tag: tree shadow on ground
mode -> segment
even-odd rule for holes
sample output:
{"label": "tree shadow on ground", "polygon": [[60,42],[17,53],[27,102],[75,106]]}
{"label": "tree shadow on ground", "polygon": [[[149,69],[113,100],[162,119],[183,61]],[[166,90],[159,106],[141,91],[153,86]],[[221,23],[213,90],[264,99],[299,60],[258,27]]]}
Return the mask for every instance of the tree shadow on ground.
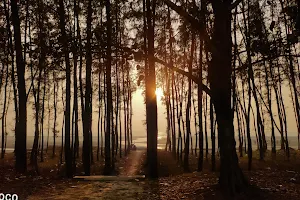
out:
{"label": "tree shadow on ground", "polygon": [[230,199],[235,200],[257,200],[276,199],[274,195],[270,192],[272,191],[263,190],[256,186],[251,185],[246,189],[242,192],[234,195],[234,196],[226,194],[221,190],[219,185],[213,185],[209,187],[211,188],[210,189],[204,190],[199,190],[195,191],[194,196],[189,198],[191,199],[195,199],[212,200],[226,200]]}
{"label": "tree shadow on ground", "polygon": [[139,199],[156,200],[164,199],[161,195],[160,191],[160,187],[159,180],[148,180],[145,182],[144,189],[144,194],[142,198]]}

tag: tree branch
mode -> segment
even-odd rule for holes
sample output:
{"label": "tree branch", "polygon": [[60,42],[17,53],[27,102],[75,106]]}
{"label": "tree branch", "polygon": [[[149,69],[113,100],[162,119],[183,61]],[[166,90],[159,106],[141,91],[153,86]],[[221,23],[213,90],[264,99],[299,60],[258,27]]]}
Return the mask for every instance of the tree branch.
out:
{"label": "tree branch", "polygon": [[[271,113],[270,109],[269,109],[264,100],[261,93],[260,92],[256,86],[254,85],[255,88],[254,89],[256,90],[260,97],[264,105],[268,112],[269,113]],[[276,128],[279,132],[279,133],[284,134],[282,132],[277,125],[275,120],[273,116],[271,114],[271,120],[273,121]],[[253,91],[253,88],[252,89]]]}
{"label": "tree branch", "polygon": [[182,17],[186,19],[192,26],[192,28],[200,32],[208,48],[208,50],[212,51],[213,50],[220,55],[213,45],[211,44],[209,36],[205,26],[205,23],[201,21],[199,21],[188,13],[181,7],[183,6],[177,6],[176,4],[169,0],[163,0],[166,5],[176,12]]}
{"label": "tree branch", "polygon": [[178,6],[174,3],[169,0],[163,0],[168,7],[169,7],[176,12],[181,16],[187,20],[189,22],[190,22],[193,27],[194,28],[200,31],[204,31],[202,30],[205,29],[199,21],[193,17],[188,13],[180,6]]}
{"label": "tree branch", "polygon": [[[283,55],[278,55],[269,57],[265,57],[262,59],[252,62],[251,65],[259,64],[259,63],[270,60],[271,59],[275,59],[281,57],[286,57],[290,56],[295,58],[299,58],[300,56],[300,55],[291,55],[281,54]],[[242,64],[242,65],[234,69],[235,71],[244,70],[248,68],[249,64],[247,62],[246,64]]]}
{"label": "tree branch", "polygon": [[236,0],[235,2],[231,4],[230,9],[231,10],[235,9],[238,5],[238,4],[242,2],[244,0]]}
{"label": "tree branch", "polygon": [[[211,92],[209,88],[205,85],[202,82],[202,78],[200,79],[195,76],[191,75],[190,73],[178,68],[177,68],[170,64],[156,57],[154,57],[154,60],[155,62],[165,66],[166,67],[183,75],[192,79],[197,85],[201,84],[202,89],[210,96],[211,96]],[[126,52],[128,52],[132,54],[136,54],[138,53],[129,48],[125,47],[119,47],[119,49],[123,49],[124,51],[126,48]],[[145,55],[139,55],[140,58],[145,57]]]}
{"label": "tree branch", "polygon": [[211,96],[211,92],[209,88],[205,85],[202,83],[202,79],[200,79],[195,76],[190,74],[190,73],[183,70],[175,67],[158,58],[155,57],[155,62],[156,62],[167,67],[172,70],[177,72],[183,75],[192,79],[195,83],[199,85],[200,83],[204,92],[205,91],[209,96]]}
{"label": "tree branch", "polygon": [[[34,82],[32,81],[30,86],[27,92],[26,97],[26,101],[28,98],[31,90],[34,85],[33,86]],[[38,71],[37,69],[33,77],[32,78],[33,80],[36,76]]]}

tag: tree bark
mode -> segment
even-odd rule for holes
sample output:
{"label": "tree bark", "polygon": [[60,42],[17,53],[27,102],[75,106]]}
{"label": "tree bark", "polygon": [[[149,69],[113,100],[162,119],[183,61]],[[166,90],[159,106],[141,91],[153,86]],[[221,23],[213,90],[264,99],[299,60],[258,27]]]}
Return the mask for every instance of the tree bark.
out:
{"label": "tree bark", "polygon": [[247,184],[242,171],[239,166],[235,145],[233,122],[233,117],[231,107],[231,80],[232,68],[231,64],[232,52],[231,25],[231,12],[228,8],[230,7],[232,1],[226,1],[222,2],[213,2],[214,17],[214,28],[212,37],[212,41],[215,48],[212,52],[212,57],[211,64],[208,69],[209,80],[211,88],[211,97],[214,104],[218,126],[220,153],[220,174],[219,183],[224,190],[233,194],[242,189]]}
{"label": "tree bark", "polygon": [[112,104],[112,96],[111,75],[111,65],[112,61],[111,48],[111,43],[112,35],[111,30],[112,30],[111,9],[111,5],[110,0],[106,0],[107,30],[107,46],[106,75],[107,97],[106,95],[107,100],[106,115],[106,122],[105,143],[105,166],[104,173],[106,174],[110,174],[111,172],[111,151],[110,144],[111,140],[110,136],[111,132],[111,124]]}
{"label": "tree bark", "polygon": [[147,10],[146,13],[147,19],[147,23],[148,31],[147,29],[148,49],[148,58],[149,64],[145,79],[146,79],[146,110],[147,132],[147,153],[148,175],[151,178],[158,178],[157,157],[157,137],[158,133],[157,124],[157,104],[155,92],[156,90],[156,75],[155,71],[154,48],[154,34],[155,8],[156,0],[146,0],[146,6]]}
{"label": "tree bark", "polygon": [[17,73],[18,81],[18,98],[19,96],[18,103],[18,114],[16,132],[16,150],[15,148],[16,164],[15,162],[17,172],[23,173],[27,171],[27,151],[26,147],[27,125],[27,110],[26,103],[27,105],[25,78],[25,64],[23,59],[22,50],[21,34],[20,25],[19,10],[17,0],[12,0],[11,3],[12,20],[14,31],[14,36],[16,56]]}
{"label": "tree bark", "polygon": [[66,32],[65,11],[64,4],[63,0],[59,0],[59,11],[58,9],[59,15],[59,24],[62,38],[61,39],[63,48],[63,52],[65,60],[66,70],[66,97],[65,118],[65,150],[66,170],[66,175],[69,179],[73,176],[72,161],[72,153],[70,147],[70,122],[71,124],[70,115],[70,104],[71,92],[70,88],[71,84],[71,69],[69,55],[68,40]]}
{"label": "tree bark", "polygon": [[91,138],[91,131],[90,133],[91,127],[91,113],[92,115],[91,108],[91,97],[92,93],[91,76],[92,59],[91,46],[91,39],[92,35],[91,31],[92,15],[92,7],[91,0],[88,1],[87,16],[87,34],[86,55],[86,81],[85,98],[85,102],[84,117],[83,121],[84,127],[83,126],[84,131],[83,152],[83,163],[84,167],[85,175],[90,175],[91,153],[91,146],[90,142]]}

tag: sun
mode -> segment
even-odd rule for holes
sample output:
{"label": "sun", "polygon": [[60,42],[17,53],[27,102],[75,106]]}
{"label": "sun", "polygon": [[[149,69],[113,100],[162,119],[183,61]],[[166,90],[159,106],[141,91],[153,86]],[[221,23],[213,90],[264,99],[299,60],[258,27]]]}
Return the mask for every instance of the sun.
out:
{"label": "sun", "polygon": [[161,88],[157,88],[155,92],[156,96],[158,101],[160,101],[163,96],[163,90]]}

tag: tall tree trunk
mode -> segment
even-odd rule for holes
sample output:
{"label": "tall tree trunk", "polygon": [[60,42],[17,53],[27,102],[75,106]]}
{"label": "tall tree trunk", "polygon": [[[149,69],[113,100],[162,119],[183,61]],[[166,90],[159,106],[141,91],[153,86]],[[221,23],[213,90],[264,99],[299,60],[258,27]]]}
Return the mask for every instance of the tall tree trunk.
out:
{"label": "tall tree trunk", "polygon": [[69,179],[73,176],[72,163],[72,153],[70,147],[70,121],[71,123],[70,116],[70,109],[71,93],[70,89],[71,83],[71,73],[70,75],[71,69],[69,55],[68,40],[65,25],[66,27],[65,16],[64,0],[59,0],[59,11],[58,9],[59,17],[59,24],[62,38],[61,39],[63,48],[63,52],[65,60],[66,70],[66,97],[65,118],[65,150],[66,170],[66,175]]}
{"label": "tall tree trunk", "polygon": [[220,176],[219,183],[224,190],[234,193],[244,187],[246,183],[244,176],[240,167],[239,167],[235,144],[233,124],[233,119],[231,107],[231,80],[232,68],[231,64],[232,52],[231,25],[231,10],[227,10],[231,6],[231,1],[226,1],[222,2],[213,2],[213,8],[215,16],[214,21],[214,27],[212,39],[215,48],[212,51],[212,57],[211,64],[208,70],[209,78],[211,88],[211,97],[214,104],[218,126],[220,153]]}
{"label": "tall tree trunk", "polygon": [[[195,146],[194,150],[192,145],[191,150],[191,151],[195,151],[194,152],[197,157],[198,140],[198,133],[197,118],[197,114],[195,100],[195,96],[193,91],[192,98],[193,98],[192,102],[193,102],[194,119],[195,135],[196,139],[195,137]],[[192,136],[191,137],[192,139]]]}
{"label": "tall tree trunk", "polygon": [[87,34],[86,55],[86,81],[85,98],[85,102],[84,117],[83,121],[84,127],[83,126],[84,131],[83,152],[83,162],[85,175],[90,175],[91,153],[91,146],[90,142],[91,138],[91,113],[92,115],[91,108],[91,100],[92,90],[91,79],[92,61],[91,44],[91,40],[92,34],[91,30],[92,16],[92,5],[91,0],[88,1],[87,16]]}
{"label": "tall tree trunk", "polygon": [[112,28],[111,9],[111,5],[110,0],[106,0],[106,4],[107,32],[107,46],[106,75],[107,97],[106,95],[107,100],[106,115],[106,122],[105,143],[105,168],[104,173],[108,175],[111,171],[111,151],[110,144],[111,124],[112,104],[112,96],[111,75],[111,65],[112,61],[111,48],[112,31],[111,33]]}
{"label": "tall tree trunk", "polygon": [[41,123],[41,149],[40,156],[41,162],[44,162],[44,119],[45,113],[44,115],[45,111],[45,103],[46,87],[46,70],[44,67],[44,72],[43,91],[42,104]]}
{"label": "tall tree trunk", "polygon": [[207,107],[208,97],[206,93],[205,98],[205,102],[204,117],[204,125],[205,141],[205,157],[207,162],[208,158],[208,125],[207,120],[208,122],[207,118],[208,114],[208,105]]}
{"label": "tall tree trunk", "polygon": [[[45,70],[46,58],[46,53],[45,48],[46,50],[45,37],[45,29],[44,25],[45,21],[44,14],[42,13],[40,13],[38,18],[39,26],[39,38],[40,52],[39,63],[38,67],[40,71],[40,74],[38,75],[42,75],[42,70],[43,72],[43,82],[44,80],[43,94],[41,122],[41,131],[39,131],[41,134],[41,143],[42,147],[41,154],[41,162],[43,162],[43,154],[44,140],[43,135],[44,115],[44,107],[45,93],[46,73],[45,75],[46,69]],[[38,106],[40,106],[40,85],[42,81],[42,76],[39,76],[38,85],[37,105]],[[44,2],[41,0],[38,1],[38,6],[40,10],[44,10]],[[39,113],[36,114],[38,114],[37,125],[37,129],[39,129]],[[39,112],[39,109],[37,109],[37,112]],[[38,159],[36,158],[35,158],[36,160]]]}
{"label": "tall tree trunk", "polygon": [[[191,135],[190,124],[190,118],[191,100],[191,93],[192,91],[191,78],[189,78],[188,87],[188,95],[186,111],[186,133],[184,153],[184,167],[185,171],[189,171],[189,155],[190,139]],[[190,75],[192,75],[192,68],[193,60],[195,45],[195,33],[192,33],[192,39],[191,50],[191,54],[189,62],[188,70]]]}
{"label": "tall tree trunk", "polygon": [[16,156],[16,152],[17,146],[16,148],[17,142],[16,140],[17,136],[18,123],[19,115],[18,101],[17,94],[17,88],[15,78],[15,71],[14,66],[15,60],[13,44],[13,37],[11,29],[9,12],[9,8],[6,7],[6,0],[3,0],[5,14],[6,24],[6,30],[8,34],[8,49],[11,59],[11,80],[13,87],[14,101],[15,119],[15,139],[14,152]]}
{"label": "tall tree trunk", "polygon": [[48,111],[48,115],[47,130],[47,135],[46,150],[46,155],[48,152],[49,144],[50,130],[51,124],[50,126],[51,113],[50,100],[51,96],[50,89],[50,78],[49,78],[50,76],[48,72],[48,90],[47,88],[48,96],[47,103]]}
{"label": "tall tree trunk", "polygon": [[148,69],[146,73],[146,110],[147,132],[147,142],[148,140],[147,149],[147,153],[148,175],[151,178],[155,178],[158,176],[157,159],[157,137],[158,133],[157,120],[157,104],[155,92],[156,90],[156,75],[155,71],[154,52],[154,36],[155,14],[156,0],[146,0],[146,5],[147,9],[146,13],[147,19],[147,23],[148,31],[147,29],[148,49],[148,58],[149,64]]}
{"label": "tall tree trunk", "polygon": [[[98,114],[97,135],[97,161],[99,161],[100,153],[100,132],[102,132],[102,129],[100,129],[101,123],[102,125],[101,118],[101,114],[102,108],[101,110],[102,105],[101,96],[101,74],[102,66],[100,66],[100,68],[98,72],[98,105],[99,103],[98,108]],[[100,61],[101,63],[101,60]]]}
{"label": "tall tree trunk", "polygon": [[54,70],[53,73],[53,78],[54,86],[53,92],[54,96],[53,99],[54,112],[53,129],[53,143],[52,154],[52,158],[56,157],[55,156],[56,139],[57,135],[56,127],[57,123],[56,125],[57,117],[57,96],[56,85],[58,89],[58,83],[56,81],[56,76]]}
{"label": "tall tree trunk", "polygon": [[[9,105],[11,104],[7,103],[6,111],[4,117],[5,121],[4,122],[4,128],[5,126],[4,130],[5,134],[4,151],[4,155],[5,153],[5,152],[7,144],[7,135],[8,137],[7,128],[7,115],[9,107]],[[11,90],[9,90],[8,101],[12,98],[10,98],[11,94]]]}
{"label": "tall tree trunk", "polygon": [[[63,162],[63,158],[64,146],[64,133],[65,119],[65,115],[66,111],[64,109],[63,114],[63,120],[61,130],[61,144],[60,159],[60,164],[64,163]],[[62,96],[63,108],[65,107],[64,104],[64,102],[63,95]],[[64,94],[63,90],[63,86],[62,88],[62,95],[63,93]]]}
{"label": "tall tree trunk", "polygon": [[20,24],[19,11],[17,0],[12,0],[11,3],[12,20],[14,31],[14,36],[16,56],[17,73],[18,81],[18,95],[19,99],[18,104],[18,114],[16,132],[16,147],[15,151],[16,161],[16,168],[17,172],[23,173],[27,171],[27,152],[26,148],[27,124],[27,109],[26,104],[27,100],[26,96],[25,73],[25,63],[23,59],[22,51],[21,36]]}
{"label": "tall tree trunk", "polygon": [[[198,171],[202,171],[203,169],[203,153],[204,155],[203,146],[203,122],[202,113],[203,108],[202,101],[203,97],[202,84],[198,84],[197,90],[198,100],[198,107],[199,133],[199,147],[198,166]],[[200,43],[199,62],[199,79],[202,80],[203,72],[202,68],[203,60],[203,41],[200,37]]]}
{"label": "tall tree trunk", "polygon": [[182,141],[181,126],[180,119],[179,108],[178,103],[179,105],[178,88],[177,90],[178,86],[177,85],[173,86],[175,87],[175,92],[176,108],[176,113],[178,128],[178,134],[177,151],[177,156],[176,156],[178,161],[181,161],[182,160],[180,150],[180,146],[182,145]]}
{"label": "tall tree trunk", "polygon": [[[6,128],[5,123],[6,118],[5,116],[6,112],[7,96],[7,90],[9,74],[9,65],[7,64],[6,70],[6,74],[4,93],[4,101],[3,105],[2,120],[1,129],[2,127],[2,132],[1,149],[1,157],[3,160],[5,153],[5,139],[6,137],[5,126]],[[4,65],[1,66],[4,68]]]}
{"label": "tall tree trunk", "polygon": [[[243,14],[244,24],[246,28],[246,44],[247,58],[247,62],[249,66],[248,69],[248,75],[250,80],[248,83],[248,84],[252,84],[252,91],[255,102],[256,110],[256,116],[257,120],[256,120],[258,139],[258,144],[260,155],[260,160],[263,160],[265,148],[263,144],[263,135],[262,131],[263,131],[261,116],[259,104],[256,91],[255,88],[256,88],[255,84],[254,75],[252,64],[250,41],[250,33],[248,29],[248,25],[246,20],[244,4],[242,1],[242,10],[244,11]],[[250,18],[249,15],[250,15],[250,11],[248,8],[247,15],[248,19]],[[249,9],[250,2],[249,0],[248,3],[248,7]]]}
{"label": "tall tree trunk", "polygon": [[215,150],[215,135],[214,126],[215,128],[214,123],[214,112],[212,100],[210,100],[210,122],[211,136],[211,140],[212,148],[211,157],[212,167],[212,171],[215,171],[216,167]]}
{"label": "tall tree trunk", "polygon": [[[78,113],[78,97],[77,74],[77,70],[78,56],[77,49],[80,44],[78,45],[77,41],[80,36],[79,24],[78,19],[78,12],[79,6],[80,5],[76,4],[77,0],[74,0],[74,29],[76,29],[75,47],[73,52],[74,66],[73,78],[74,84],[73,92],[74,94],[74,108],[75,120],[74,118],[75,138],[73,152],[73,166],[75,171],[76,165],[76,159],[79,155],[79,137],[78,122],[79,118]],[[75,26],[75,21],[77,21],[77,23]]]}
{"label": "tall tree trunk", "polygon": [[[265,69],[265,77],[266,85],[267,95],[269,107],[269,113],[271,120],[271,139],[272,153],[275,154],[276,154],[276,144],[275,131],[273,117],[272,100],[271,102],[272,96],[272,90],[270,89],[269,78],[269,74],[266,65],[264,65]],[[270,72],[272,69],[272,63],[271,59],[269,64],[270,68]]]}
{"label": "tall tree trunk", "polygon": [[[126,97],[127,91],[126,93],[125,77],[124,64],[122,64],[122,72],[123,88],[123,102],[124,110],[123,108],[124,116],[124,145],[125,157],[127,154],[129,146],[128,148],[127,143],[127,139],[128,141],[127,134],[128,131],[127,127],[128,125],[127,120],[127,116],[126,101]],[[124,60],[125,62],[125,59]]]}
{"label": "tall tree trunk", "polygon": [[[32,53],[29,53],[30,59],[31,83],[32,82],[34,100],[35,114],[35,129],[33,145],[32,147],[30,159],[30,164],[32,164],[35,168],[36,172],[38,172],[37,156],[38,152],[38,147],[40,134],[39,129],[39,123],[40,105],[40,86],[41,82],[42,70],[43,61],[41,59],[41,55],[40,54],[38,66],[37,70],[39,75],[38,76],[38,85],[36,89],[35,86],[35,77],[33,71],[33,62]],[[40,25],[41,23],[41,17],[39,14],[39,21],[38,19]],[[29,26],[29,35],[31,35],[31,29]],[[40,29],[39,35],[41,38],[41,31]],[[30,38],[30,44],[31,42],[31,36]],[[40,43],[41,45],[41,41],[40,39]],[[41,48],[40,51],[42,51]]]}

